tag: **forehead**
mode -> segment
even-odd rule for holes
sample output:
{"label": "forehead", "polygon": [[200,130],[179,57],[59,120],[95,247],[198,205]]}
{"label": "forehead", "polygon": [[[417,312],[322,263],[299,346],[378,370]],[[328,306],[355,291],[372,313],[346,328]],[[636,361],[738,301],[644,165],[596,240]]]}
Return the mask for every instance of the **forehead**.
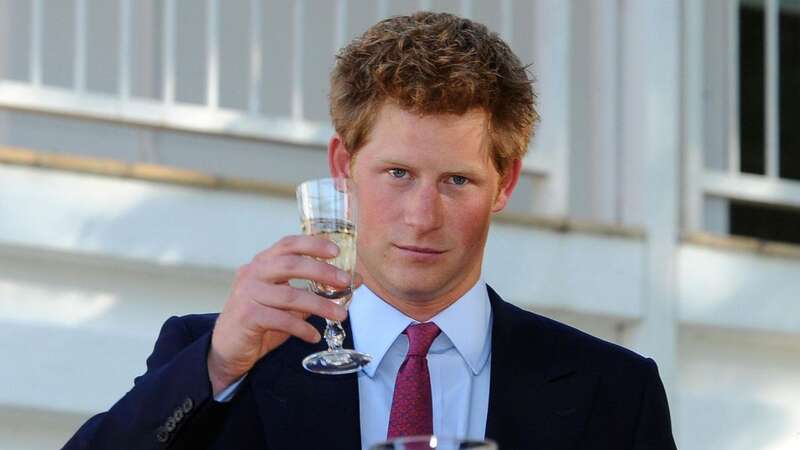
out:
{"label": "forehead", "polygon": [[374,122],[367,143],[359,152],[385,157],[390,156],[399,157],[403,156],[441,158],[447,157],[473,161],[488,162],[487,115],[483,110],[471,110],[464,114],[435,114],[423,115],[405,110],[393,104],[387,103],[381,107]]}

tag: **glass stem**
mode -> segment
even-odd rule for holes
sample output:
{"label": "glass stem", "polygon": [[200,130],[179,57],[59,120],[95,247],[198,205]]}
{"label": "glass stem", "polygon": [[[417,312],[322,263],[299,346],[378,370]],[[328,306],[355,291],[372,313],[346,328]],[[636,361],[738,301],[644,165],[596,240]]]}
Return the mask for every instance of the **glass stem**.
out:
{"label": "glass stem", "polygon": [[341,350],[346,334],[344,329],[339,321],[326,320],[327,325],[325,331],[324,336],[328,345],[328,350],[330,351]]}
{"label": "glass stem", "polygon": [[[326,319],[326,327],[324,333],[324,337],[328,345],[328,350],[330,351],[341,350],[346,336],[346,332],[342,326],[340,321],[334,321]],[[333,301],[348,308],[351,300],[352,300],[352,289],[350,289],[347,295]]]}

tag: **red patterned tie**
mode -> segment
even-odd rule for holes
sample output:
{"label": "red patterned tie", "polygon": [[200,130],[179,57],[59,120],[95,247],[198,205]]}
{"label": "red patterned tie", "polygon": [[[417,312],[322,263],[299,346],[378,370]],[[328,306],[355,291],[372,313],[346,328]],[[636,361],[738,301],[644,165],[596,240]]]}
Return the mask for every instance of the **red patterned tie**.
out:
{"label": "red patterned tie", "polygon": [[439,328],[432,322],[410,325],[405,332],[409,340],[409,351],[400,368],[396,379],[388,430],[388,440],[396,437],[433,434],[432,404],[430,378],[427,360],[427,354],[430,346],[435,338],[440,332]]}

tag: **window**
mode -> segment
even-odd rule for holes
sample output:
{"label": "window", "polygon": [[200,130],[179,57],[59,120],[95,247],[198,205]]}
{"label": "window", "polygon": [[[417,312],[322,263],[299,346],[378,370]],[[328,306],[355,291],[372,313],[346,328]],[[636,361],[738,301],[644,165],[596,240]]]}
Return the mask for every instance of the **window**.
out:
{"label": "window", "polygon": [[[781,179],[800,180],[800,1],[778,1],[777,20],[770,21],[763,1],[744,1],[740,4],[738,12],[739,46],[739,114],[740,170],[744,173],[768,175],[770,145],[774,146],[773,152],[777,153],[775,173]],[[764,239],[800,244],[800,210],[731,200],[728,210],[730,233]],[[770,83],[774,83],[777,118],[777,131],[772,133],[777,142],[770,144],[768,111],[769,107]],[[774,33],[776,42],[774,53],[777,57],[773,69],[769,68],[770,33]]]}
{"label": "window", "polygon": [[767,54],[767,33],[777,33],[777,65],[776,69],[778,98],[778,175],[782,178],[798,180],[800,176],[800,84],[800,0],[779,2],[777,29],[768,29],[763,1],[743,1],[739,8],[739,37],[740,159],[742,172],[766,175],[766,165],[767,133],[765,119],[767,111]]}

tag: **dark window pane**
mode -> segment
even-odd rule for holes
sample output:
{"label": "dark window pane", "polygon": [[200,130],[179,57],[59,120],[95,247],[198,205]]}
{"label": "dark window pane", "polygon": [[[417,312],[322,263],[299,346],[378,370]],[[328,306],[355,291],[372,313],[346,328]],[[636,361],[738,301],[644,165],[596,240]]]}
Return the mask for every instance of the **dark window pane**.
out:
{"label": "dark window pane", "polygon": [[779,116],[780,140],[780,176],[793,179],[800,179],[800,1],[790,2],[784,1],[780,10],[779,27],[779,42],[780,72],[779,76],[780,108]]}
{"label": "dark window pane", "polygon": [[762,6],[748,3],[740,6],[739,13],[739,86],[740,108],[739,114],[740,124],[740,156],[741,172],[760,174],[765,174],[765,154],[764,150],[765,136],[764,123],[765,115],[764,80],[765,65],[764,42],[764,11]]}
{"label": "dark window pane", "polygon": [[731,201],[729,208],[730,234],[757,238],[766,240],[800,244],[800,209],[782,208],[750,203]]}

